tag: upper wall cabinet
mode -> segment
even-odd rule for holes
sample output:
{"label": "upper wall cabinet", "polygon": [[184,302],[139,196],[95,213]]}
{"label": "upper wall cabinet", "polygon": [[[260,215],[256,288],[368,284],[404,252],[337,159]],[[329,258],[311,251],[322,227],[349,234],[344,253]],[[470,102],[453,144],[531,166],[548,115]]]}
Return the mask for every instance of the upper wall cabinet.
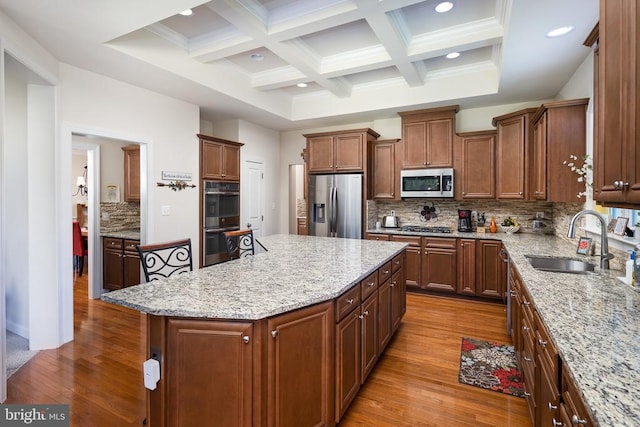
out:
{"label": "upper wall cabinet", "polygon": [[595,115],[594,174],[594,199],[608,206],[638,207],[640,203],[640,86],[638,79],[638,73],[640,69],[640,4],[636,1],[610,0],[600,0],[599,44],[596,43],[595,62]]}
{"label": "upper wall cabinet", "polygon": [[364,172],[366,164],[366,155],[367,145],[369,141],[375,141],[380,135],[376,132],[370,129],[358,129],[352,130],[307,134],[304,135],[307,140],[307,172],[310,174],[352,172]]}
{"label": "upper wall cabinet", "polygon": [[577,156],[580,162],[586,151],[586,111],[589,98],[571,100],[543,103],[532,119],[534,136],[533,141],[532,187],[531,198],[535,200],[545,200],[551,202],[578,202],[577,194],[585,190],[584,183],[577,182],[577,175],[562,162],[569,161],[569,156],[573,155]]}
{"label": "upper wall cabinet", "polygon": [[124,156],[124,197],[125,201],[140,201],[140,145],[129,145],[122,148]]}
{"label": "upper wall cabinet", "polygon": [[456,164],[455,168],[456,198],[467,199],[495,199],[495,157],[496,131],[479,131],[475,132],[458,133],[454,148]]}
{"label": "upper wall cabinet", "polygon": [[403,159],[402,165],[403,169],[414,169],[434,167],[453,167],[453,140],[455,132],[455,116],[459,109],[458,105],[437,108],[404,112],[399,113],[402,119]]}
{"label": "upper wall cabinet", "polygon": [[200,142],[200,170],[202,179],[240,182],[240,148],[243,144],[238,142],[230,141],[205,135],[198,134]]}
{"label": "upper wall cabinet", "polygon": [[537,109],[531,108],[521,110],[494,118],[492,124],[497,127],[496,152],[496,199],[527,199],[529,186],[529,165],[530,153],[533,135],[531,120]]}
{"label": "upper wall cabinet", "polygon": [[399,140],[395,139],[393,140],[382,140],[369,143],[369,154],[368,156],[370,164],[369,173],[369,197],[375,199],[400,200],[399,181]]}

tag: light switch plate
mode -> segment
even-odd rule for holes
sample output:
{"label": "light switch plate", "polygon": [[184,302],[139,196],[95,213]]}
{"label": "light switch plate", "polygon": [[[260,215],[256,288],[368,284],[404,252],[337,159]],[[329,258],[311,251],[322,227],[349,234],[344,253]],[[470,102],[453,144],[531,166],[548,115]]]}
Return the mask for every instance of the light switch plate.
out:
{"label": "light switch plate", "polygon": [[169,205],[162,205],[161,208],[161,215],[164,216],[169,216],[171,212],[171,206]]}

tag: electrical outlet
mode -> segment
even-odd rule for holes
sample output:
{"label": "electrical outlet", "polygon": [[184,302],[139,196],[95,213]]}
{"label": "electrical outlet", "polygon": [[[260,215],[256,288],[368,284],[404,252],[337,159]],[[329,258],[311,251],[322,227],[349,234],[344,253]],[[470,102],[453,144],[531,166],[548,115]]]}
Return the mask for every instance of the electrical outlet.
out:
{"label": "electrical outlet", "polygon": [[171,206],[169,205],[162,205],[161,208],[161,215],[164,216],[169,216],[171,212]]}
{"label": "electrical outlet", "polygon": [[536,219],[544,219],[544,212],[536,212]]}
{"label": "electrical outlet", "polygon": [[390,212],[391,216],[395,216],[395,210],[391,210]]}

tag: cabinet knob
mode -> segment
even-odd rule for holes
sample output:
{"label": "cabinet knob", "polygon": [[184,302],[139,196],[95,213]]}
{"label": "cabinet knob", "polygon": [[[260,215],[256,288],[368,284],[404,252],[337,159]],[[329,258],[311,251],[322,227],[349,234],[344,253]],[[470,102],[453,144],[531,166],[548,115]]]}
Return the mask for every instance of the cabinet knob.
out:
{"label": "cabinet knob", "polygon": [[548,343],[548,342],[541,339],[538,339],[538,344],[544,348],[546,348],[546,346]]}
{"label": "cabinet knob", "polygon": [[392,191],[391,196],[394,197],[395,195],[394,191],[393,193]]}
{"label": "cabinet knob", "polygon": [[390,287],[394,287],[397,283],[397,281],[393,281],[390,283]]}
{"label": "cabinet knob", "polygon": [[528,331],[531,329],[525,325],[523,325],[522,328],[523,331]]}
{"label": "cabinet knob", "polygon": [[465,193],[463,190],[462,195],[466,195],[466,191]]}
{"label": "cabinet knob", "polygon": [[559,421],[557,421],[554,417],[552,420],[552,425],[555,427],[563,427],[566,425],[563,422]]}
{"label": "cabinet knob", "polygon": [[358,317],[359,319],[363,319],[365,317],[363,315],[359,315]]}
{"label": "cabinet knob", "polygon": [[276,330],[272,330],[271,332],[272,338],[276,338],[278,335],[278,331]]}
{"label": "cabinet knob", "polygon": [[521,191],[517,194],[521,195],[524,193]]}
{"label": "cabinet knob", "polygon": [[530,397],[531,395],[531,393],[525,391],[524,393],[523,391],[523,395],[526,397]]}
{"label": "cabinet knob", "polygon": [[587,421],[583,419],[579,419],[577,415],[575,414],[574,414],[571,419],[573,425],[575,426],[582,425],[586,425],[587,423]]}
{"label": "cabinet knob", "polygon": [[524,300],[523,303],[523,305],[528,306],[530,305],[530,302],[526,300]]}
{"label": "cabinet knob", "polygon": [[372,282],[368,283],[369,288],[370,287],[373,287],[375,284],[375,282]]}
{"label": "cabinet knob", "polygon": [[553,411],[558,409],[558,406],[556,405],[554,405],[550,402],[548,402],[548,407],[549,411]]}
{"label": "cabinet knob", "polygon": [[370,315],[369,314],[369,312],[368,311],[364,311],[363,315],[364,314],[366,316]]}
{"label": "cabinet knob", "polygon": [[387,275],[388,273],[389,275],[389,270],[383,270],[383,274]]}
{"label": "cabinet knob", "polygon": [[354,303],[354,299],[352,297],[351,299],[347,299],[346,302],[350,305]]}
{"label": "cabinet knob", "polygon": [[245,343],[249,343],[250,341],[250,337],[247,335],[246,335],[242,337],[243,342]]}
{"label": "cabinet knob", "polygon": [[532,360],[532,359],[526,356],[523,356],[523,359],[527,362],[531,362]]}

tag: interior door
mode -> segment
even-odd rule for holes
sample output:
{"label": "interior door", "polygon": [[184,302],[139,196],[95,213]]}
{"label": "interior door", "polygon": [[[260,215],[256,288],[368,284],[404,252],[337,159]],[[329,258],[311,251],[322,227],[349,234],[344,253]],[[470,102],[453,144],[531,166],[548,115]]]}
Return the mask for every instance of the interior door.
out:
{"label": "interior door", "polygon": [[[245,163],[245,176],[242,177],[244,184],[241,211],[241,229],[248,228],[252,228],[255,239],[261,237],[262,233],[264,217],[263,213],[264,173],[264,164],[261,162],[247,160]],[[256,254],[261,249],[260,245],[255,245]]]}

